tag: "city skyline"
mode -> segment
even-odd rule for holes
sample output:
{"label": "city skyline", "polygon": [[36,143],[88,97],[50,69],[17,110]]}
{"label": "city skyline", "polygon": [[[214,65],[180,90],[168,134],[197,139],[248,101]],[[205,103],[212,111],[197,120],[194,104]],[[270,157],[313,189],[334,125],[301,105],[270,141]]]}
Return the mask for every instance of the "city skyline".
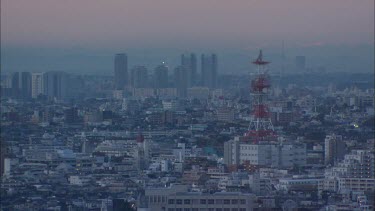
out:
{"label": "city skyline", "polygon": [[2,0],[1,36],[2,72],[62,70],[70,72],[111,75],[112,53],[126,52],[129,56],[129,66],[146,65],[150,70],[163,61],[173,66],[179,65],[179,55],[183,53],[216,53],[222,58],[220,66],[223,73],[243,73],[250,67],[249,58],[261,48],[267,50],[275,65],[279,65],[278,60],[282,51],[282,42],[284,42],[286,55],[290,58],[300,55],[305,55],[308,62],[322,66],[332,63],[332,67],[326,67],[327,71],[336,71],[341,68],[345,71],[372,72],[374,68],[374,4],[372,0],[354,1],[350,0],[306,1],[287,0],[281,4],[274,0],[260,1],[237,1],[233,3],[207,0],[197,3],[196,1],[176,2],[169,0],[163,0],[154,5],[143,1],[91,1],[87,5],[84,0],[63,2],[39,0],[31,2],[22,0],[18,1]]}

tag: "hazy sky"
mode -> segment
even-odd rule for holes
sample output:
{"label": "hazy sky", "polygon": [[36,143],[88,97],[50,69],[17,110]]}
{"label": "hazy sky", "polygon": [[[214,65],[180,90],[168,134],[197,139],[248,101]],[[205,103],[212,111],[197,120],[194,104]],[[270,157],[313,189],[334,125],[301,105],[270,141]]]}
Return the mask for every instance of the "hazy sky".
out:
{"label": "hazy sky", "polygon": [[[374,0],[1,0],[1,43],[5,59],[10,48],[15,55],[15,49],[43,48],[56,49],[105,49],[114,52],[126,51],[130,48],[171,48],[188,50],[198,48],[209,50],[219,48],[237,48],[241,50],[280,46],[282,39],[291,47],[325,46],[327,45],[342,46],[374,45]],[[3,64],[8,65],[10,61],[6,59]]]}
{"label": "hazy sky", "polygon": [[10,45],[43,46],[47,47],[54,46],[81,46],[114,47],[118,45],[136,47],[150,45],[154,46],[173,45],[182,46],[186,45],[217,44],[240,45],[244,44],[263,45],[271,44],[283,40],[301,45],[349,43],[353,44],[374,42],[374,0],[230,0],[84,0],[2,0],[1,28],[3,44]]}

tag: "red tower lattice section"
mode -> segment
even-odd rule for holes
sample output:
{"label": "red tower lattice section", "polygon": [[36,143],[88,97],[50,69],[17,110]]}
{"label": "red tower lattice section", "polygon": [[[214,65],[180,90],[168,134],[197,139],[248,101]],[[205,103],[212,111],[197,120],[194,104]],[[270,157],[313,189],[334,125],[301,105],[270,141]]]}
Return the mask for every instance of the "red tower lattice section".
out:
{"label": "red tower lattice section", "polygon": [[268,71],[267,67],[268,61],[264,61],[263,58],[262,52],[261,50],[258,57],[255,61],[251,62],[256,65],[257,69],[257,73],[255,77],[251,81],[250,86],[250,90],[252,97],[252,107],[251,120],[249,126],[248,131],[245,135],[246,139],[244,140],[252,141],[253,143],[257,143],[261,141],[266,141],[273,140],[275,136],[274,129],[272,124],[269,110],[267,102],[268,100],[269,90],[271,86],[270,78],[267,72]]}

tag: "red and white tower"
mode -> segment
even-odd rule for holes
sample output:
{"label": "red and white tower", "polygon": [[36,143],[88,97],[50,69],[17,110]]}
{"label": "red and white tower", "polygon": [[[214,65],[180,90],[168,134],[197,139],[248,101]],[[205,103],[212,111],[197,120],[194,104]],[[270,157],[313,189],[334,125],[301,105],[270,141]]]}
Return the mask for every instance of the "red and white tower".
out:
{"label": "red and white tower", "polygon": [[251,120],[249,126],[248,131],[245,135],[247,140],[257,144],[261,141],[268,141],[272,140],[275,136],[274,129],[271,120],[268,105],[268,100],[269,90],[271,86],[270,78],[268,74],[267,64],[270,62],[263,60],[262,52],[261,49],[258,57],[255,61],[251,62],[256,65],[257,69],[257,73],[251,81],[250,86],[250,90],[252,97],[252,109]]}

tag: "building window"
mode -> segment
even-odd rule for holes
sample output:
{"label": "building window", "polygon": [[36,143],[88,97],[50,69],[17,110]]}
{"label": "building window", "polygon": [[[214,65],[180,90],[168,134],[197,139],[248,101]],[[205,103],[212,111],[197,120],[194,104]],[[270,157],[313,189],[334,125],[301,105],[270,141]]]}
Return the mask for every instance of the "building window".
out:
{"label": "building window", "polygon": [[236,199],[232,199],[232,204],[238,204],[238,200]]}
{"label": "building window", "polygon": [[224,208],[224,211],[230,211],[230,208]]}
{"label": "building window", "polygon": [[168,204],[174,204],[174,199],[169,199],[168,202]]}
{"label": "building window", "polygon": [[216,204],[223,204],[223,200],[221,199],[216,199]]}
{"label": "building window", "polygon": [[174,208],[168,208],[168,211],[175,211]]}
{"label": "building window", "polygon": [[191,203],[190,199],[184,199],[184,204],[190,204]]}
{"label": "building window", "polygon": [[238,211],[238,208],[232,208],[232,211]]}
{"label": "building window", "polygon": [[208,204],[214,204],[214,199],[208,199]]}
{"label": "building window", "polygon": [[200,204],[206,204],[206,199],[201,199],[200,202]]}
{"label": "building window", "polygon": [[240,199],[240,204],[246,204],[246,200],[244,199]]}
{"label": "building window", "polygon": [[184,208],[184,211],[190,211],[190,208]]}
{"label": "building window", "polygon": [[176,204],[182,204],[182,199],[177,199],[176,202]]}
{"label": "building window", "polygon": [[230,200],[228,199],[224,199],[223,202],[224,200],[224,204],[230,204]]}
{"label": "building window", "polygon": [[192,208],[192,211],[199,211],[199,209],[197,208]]}
{"label": "building window", "polygon": [[239,208],[239,211],[246,211],[246,208]]}
{"label": "building window", "polygon": [[182,208],[176,208],[176,211],[182,211]]}
{"label": "building window", "polygon": [[216,211],[222,211],[222,208],[216,208]]}

